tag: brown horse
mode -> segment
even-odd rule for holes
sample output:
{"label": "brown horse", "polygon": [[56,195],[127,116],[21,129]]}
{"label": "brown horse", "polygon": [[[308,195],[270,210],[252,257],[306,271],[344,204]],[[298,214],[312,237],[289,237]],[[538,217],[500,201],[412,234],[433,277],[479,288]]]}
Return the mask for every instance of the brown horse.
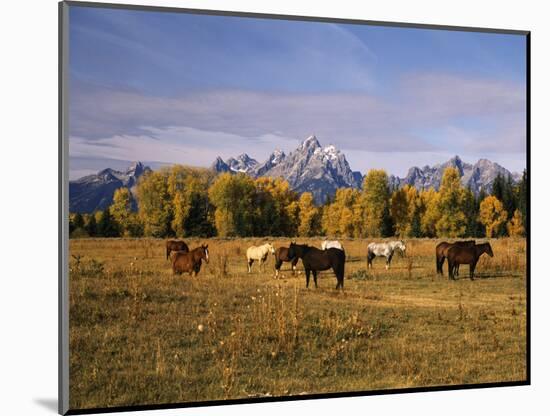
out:
{"label": "brown horse", "polygon": [[181,274],[186,272],[196,276],[200,270],[203,259],[208,263],[209,259],[208,245],[202,245],[188,252],[178,251],[172,258],[172,269],[174,274]]}
{"label": "brown horse", "polygon": [[476,265],[480,257],[483,253],[487,253],[491,257],[493,257],[493,252],[489,242],[472,246],[453,246],[448,249],[447,253],[448,267],[449,279],[455,279],[455,271],[458,267],[459,264],[469,264],[470,278],[472,281],[474,278],[474,273]]}
{"label": "brown horse", "polygon": [[317,272],[332,269],[336,275],[337,281],[336,289],[341,288],[343,291],[345,259],[346,256],[344,251],[336,248],[330,248],[326,250],[321,250],[317,248],[306,245],[299,245],[291,242],[288,255],[292,258],[301,258],[304,266],[306,277],[306,289],[309,285],[310,273],[314,274],[313,275],[315,286],[317,288]]}
{"label": "brown horse", "polygon": [[183,241],[175,240],[169,240],[167,241],[166,242],[166,259],[168,260],[172,251],[176,251],[189,252],[189,248],[187,244]]}
{"label": "brown horse", "polygon": [[[447,256],[448,249],[454,245],[461,246],[475,246],[475,240],[469,240],[467,241],[458,241],[453,243],[443,242],[439,243],[436,247],[436,270],[438,274],[443,274],[443,266],[445,259]],[[457,275],[458,273],[458,266],[457,268]]]}
{"label": "brown horse", "polygon": [[297,257],[290,257],[288,251],[289,253],[289,247],[278,247],[275,252],[275,278],[278,278],[280,269],[283,262],[291,262],[292,269],[292,273],[295,274],[296,270],[296,265],[300,259]]}

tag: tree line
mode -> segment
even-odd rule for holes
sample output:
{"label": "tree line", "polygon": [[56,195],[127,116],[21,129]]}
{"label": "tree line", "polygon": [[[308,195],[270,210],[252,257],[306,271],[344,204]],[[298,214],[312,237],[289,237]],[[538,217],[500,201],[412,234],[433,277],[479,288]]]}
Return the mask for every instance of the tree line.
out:
{"label": "tree line", "polygon": [[174,166],[149,173],[140,178],[134,193],[138,208],[137,212],[132,210],[134,195],[125,187],[115,191],[112,204],[108,209],[90,214],[74,213],[70,215],[70,237],[135,237],[148,236],[161,238],[198,236],[205,237],[294,236],[367,237],[483,237],[524,236],[527,211],[527,175],[525,171],[519,183],[515,184],[510,177],[496,176],[489,194],[483,191],[476,195],[469,189],[461,185],[459,171],[455,168],[447,168],[444,172],[439,190],[429,189],[420,191],[410,185],[391,189],[385,170],[371,170],[365,176],[362,189],[341,188],[321,206],[317,206],[310,191],[299,195],[290,189],[289,183],[280,178],[252,178],[244,174],[219,174],[207,169]]}

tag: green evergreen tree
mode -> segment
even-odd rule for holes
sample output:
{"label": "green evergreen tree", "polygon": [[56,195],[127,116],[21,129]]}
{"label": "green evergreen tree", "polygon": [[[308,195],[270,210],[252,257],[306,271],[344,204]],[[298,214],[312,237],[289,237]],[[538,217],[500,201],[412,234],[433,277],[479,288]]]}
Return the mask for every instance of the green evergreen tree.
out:
{"label": "green evergreen tree", "polygon": [[411,221],[411,236],[415,238],[419,238],[422,237],[421,216],[421,211],[418,206],[413,210],[413,215]]}
{"label": "green evergreen tree", "polygon": [[117,237],[120,235],[117,223],[111,215],[109,209],[105,209],[102,213],[99,221],[97,225],[97,231],[99,236],[106,237]]}
{"label": "green evergreen tree", "polygon": [[390,214],[389,204],[386,204],[383,210],[381,225],[381,236],[384,237],[391,237],[395,235],[395,225],[393,220]]}
{"label": "green evergreen tree", "polygon": [[98,235],[97,224],[96,219],[94,213],[90,214],[87,222],[85,226],[86,231],[90,237],[94,237]]}
{"label": "green evergreen tree", "polygon": [[527,170],[523,170],[522,178],[518,186],[517,199],[517,207],[521,215],[522,224],[524,225],[527,231],[528,226],[527,209],[528,203],[527,174]]}
{"label": "green evergreen tree", "polygon": [[76,213],[74,216],[72,223],[73,222],[74,229],[83,228],[84,228],[84,219],[81,213]]}

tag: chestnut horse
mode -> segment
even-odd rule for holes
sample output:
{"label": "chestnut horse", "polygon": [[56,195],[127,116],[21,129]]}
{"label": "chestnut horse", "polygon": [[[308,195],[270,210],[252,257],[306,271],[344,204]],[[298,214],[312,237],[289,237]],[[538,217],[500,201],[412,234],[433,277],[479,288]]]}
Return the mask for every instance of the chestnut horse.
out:
{"label": "chestnut horse", "polygon": [[[443,275],[443,265],[449,248],[455,245],[460,246],[475,246],[475,240],[468,240],[466,241],[458,241],[453,243],[443,242],[439,243],[436,247],[436,273]],[[456,272],[458,276],[458,265]]]}
{"label": "chestnut horse", "polygon": [[290,257],[288,251],[289,253],[289,247],[280,247],[275,250],[275,278],[278,278],[281,266],[283,262],[291,262],[292,269],[292,273],[295,274],[296,270],[296,266],[299,260],[299,257]]}
{"label": "chestnut horse", "polygon": [[177,240],[169,240],[167,241],[166,242],[166,259],[168,260],[172,251],[176,251],[189,252],[189,248],[187,244],[183,241]]}
{"label": "chestnut horse", "polygon": [[172,256],[172,269],[174,274],[188,273],[196,276],[200,270],[203,259],[208,263],[209,261],[209,256],[208,245],[202,245],[188,252],[180,251],[176,252],[174,256]]}
{"label": "chestnut horse", "polygon": [[291,258],[300,257],[304,266],[306,277],[306,289],[309,285],[310,274],[313,274],[315,286],[317,289],[317,272],[332,269],[336,275],[337,281],[336,289],[343,289],[345,260],[346,255],[344,251],[336,248],[330,248],[326,250],[321,250],[317,248],[306,245],[299,245],[291,242],[288,253]]}
{"label": "chestnut horse", "polygon": [[483,253],[487,253],[491,257],[493,257],[493,252],[489,242],[472,246],[458,246],[454,245],[448,249],[447,254],[448,267],[449,279],[453,279],[456,280],[455,275],[455,271],[458,267],[459,264],[469,264],[470,279],[474,281],[474,273],[476,265],[480,257]]}

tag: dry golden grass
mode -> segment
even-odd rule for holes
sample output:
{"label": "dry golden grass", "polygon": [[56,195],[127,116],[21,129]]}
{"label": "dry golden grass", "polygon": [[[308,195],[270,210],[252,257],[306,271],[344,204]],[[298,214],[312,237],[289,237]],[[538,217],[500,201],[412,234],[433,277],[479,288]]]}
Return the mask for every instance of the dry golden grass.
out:
{"label": "dry golden grass", "polygon": [[[70,405],[72,409],[267,396],[313,393],[525,380],[526,376],[526,312],[525,239],[491,240],[495,258],[482,257],[476,271],[476,280],[469,281],[465,265],[457,282],[435,275],[434,240],[407,240],[407,257],[394,256],[391,269],[386,272],[383,259],[375,259],[373,270],[366,270],[366,240],[342,240],[347,254],[344,293],[334,290],[336,280],[332,272],[321,273],[318,289],[305,289],[304,273],[292,277],[289,263],[284,263],[282,280],[273,279],[273,257],[269,260],[265,273],[246,273],[246,247],[268,240],[277,246],[289,244],[289,239],[208,239],[211,260],[196,277],[172,276],[169,262],[165,260],[164,241],[151,239],[86,239],[70,241],[70,288]],[[299,239],[319,247],[321,239]],[[191,248],[207,240],[189,239]]]}

